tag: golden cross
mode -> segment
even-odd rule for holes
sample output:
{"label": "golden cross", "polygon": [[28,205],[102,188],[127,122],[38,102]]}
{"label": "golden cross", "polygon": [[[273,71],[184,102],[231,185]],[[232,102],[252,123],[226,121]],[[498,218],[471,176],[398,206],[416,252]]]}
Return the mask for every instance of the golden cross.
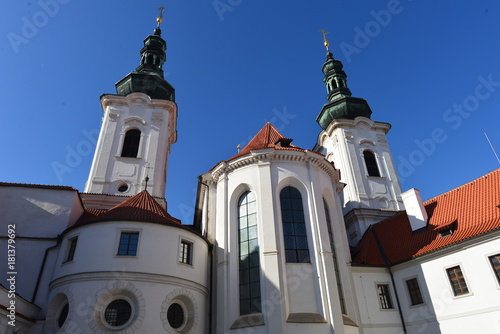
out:
{"label": "golden cross", "polygon": [[167,9],[166,8],[162,6],[156,8],[160,11],[158,18],[157,16],[157,19],[158,27],[160,27],[160,25],[163,21],[163,17],[162,14],[163,10]]}
{"label": "golden cross", "polygon": [[328,40],[326,36],[328,33],[328,31],[325,31],[324,29],[320,31],[323,35],[324,41],[324,45],[327,51],[329,51],[329,45],[330,45]]}

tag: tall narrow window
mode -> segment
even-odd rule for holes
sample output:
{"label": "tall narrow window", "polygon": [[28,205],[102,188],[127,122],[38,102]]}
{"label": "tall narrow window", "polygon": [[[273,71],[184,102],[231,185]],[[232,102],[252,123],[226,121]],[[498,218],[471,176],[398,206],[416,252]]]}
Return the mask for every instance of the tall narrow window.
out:
{"label": "tall narrow window", "polygon": [[280,196],[281,210],[283,227],[284,243],[286,262],[291,263],[306,263],[310,262],[308,245],[302,200],[301,194],[297,189],[290,186],[287,186],[281,191]]}
{"label": "tall narrow window", "polygon": [[239,241],[239,285],[240,315],[243,315],[261,312],[260,268],[257,224],[256,203],[255,197],[252,192],[246,191],[240,198],[238,202],[238,219]]}
{"label": "tall narrow window", "polygon": [[179,254],[179,262],[181,263],[188,264],[192,264],[192,243],[185,240],[181,240]]}
{"label": "tall narrow window", "polygon": [[380,174],[376,159],[374,153],[368,150],[364,150],[363,153],[364,158],[368,174],[368,176],[373,176],[380,177]]}
{"label": "tall narrow window", "polygon": [[389,289],[389,285],[387,284],[377,284],[377,290],[381,307],[383,309],[394,309],[390,295]]}
{"label": "tall narrow window", "polygon": [[490,256],[489,259],[495,274],[498,282],[500,285],[500,254],[495,254],[497,255]]}
{"label": "tall narrow window", "polygon": [[326,222],[329,238],[330,246],[332,254],[333,262],[336,278],[339,297],[340,304],[341,306],[341,310],[343,314],[347,314],[343,292],[342,283],[336,255],[334,242],[334,238],[332,230],[330,215],[329,209],[325,199],[323,197],[324,211],[325,209]]}
{"label": "tall narrow window", "polygon": [[126,132],[124,141],[122,149],[121,157],[132,157],[136,158],[138,154],[140,140],[141,134],[140,130],[136,129],[131,129]]}
{"label": "tall narrow window", "polygon": [[413,278],[406,281],[412,307],[414,305],[423,304],[423,300],[419,286],[417,278]]}
{"label": "tall narrow window", "polygon": [[117,255],[124,255],[135,256],[137,252],[139,233],[137,232],[122,232],[121,234],[119,247]]}
{"label": "tall narrow window", "polygon": [[77,244],[78,237],[74,237],[68,240],[70,244],[69,247],[67,256],[66,261],[71,261],[73,260]]}
{"label": "tall narrow window", "polygon": [[462,295],[470,293],[469,292],[466,282],[461,270],[460,266],[456,266],[451,268],[447,269],[447,272],[454,295],[457,296]]}

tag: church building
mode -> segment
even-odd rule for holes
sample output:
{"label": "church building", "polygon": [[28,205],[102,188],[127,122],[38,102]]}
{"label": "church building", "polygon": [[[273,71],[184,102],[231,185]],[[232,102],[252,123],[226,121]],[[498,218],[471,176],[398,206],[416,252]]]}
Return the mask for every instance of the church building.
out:
{"label": "church building", "polygon": [[328,98],[316,119],[319,125],[316,145],[309,149],[299,147],[269,122],[237,154],[219,162],[199,177],[193,222],[183,222],[168,213],[165,197],[170,150],[177,140],[177,107],[174,87],[164,79],[163,66],[166,60],[166,43],[161,34],[161,13],[154,33],[145,38],[138,68],[116,83],[116,94],[104,94],[100,99],[104,116],[90,172],[83,193],[69,186],[9,183],[0,183],[1,248],[3,253],[0,292],[0,334],[82,333],[305,334],[500,333],[500,168],[423,203],[418,189],[402,190],[387,136],[392,125],[376,120],[367,101],[351,94],[342,62],[334,58],[324,34],[327,53],[322,69]]}

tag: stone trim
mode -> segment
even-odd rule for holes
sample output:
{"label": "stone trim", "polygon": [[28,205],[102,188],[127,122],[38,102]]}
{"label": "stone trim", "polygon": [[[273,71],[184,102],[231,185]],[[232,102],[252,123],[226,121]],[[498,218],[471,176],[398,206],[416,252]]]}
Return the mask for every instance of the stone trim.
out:
{"label": "stone trim", "polygon": [[327,322],[323,317],[322,315],[315,313],[290,313],[287,318],[286,322],[291,323],[327,323]]}
{"label": "stone trim", "polygon": [[261,326],[265,325],[263,315],[261,314],[250,314],[248,315],[244,315],[237,318],[231,326],[230,328],[231,330],[249,327]]}

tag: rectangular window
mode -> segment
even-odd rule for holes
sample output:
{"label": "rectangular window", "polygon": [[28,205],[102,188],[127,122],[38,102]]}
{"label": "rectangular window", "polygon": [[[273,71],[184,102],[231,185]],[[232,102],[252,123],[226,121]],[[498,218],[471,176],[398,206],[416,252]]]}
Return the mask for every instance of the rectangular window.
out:
{"label": "rectangular window", "polygon": [[138,242],[139,236],[139,232],[122,232],[121,234],[119,247],[117,255],[124,255],[135,256],[137,252]]}
{"label": "rectangular window", "polygon": [[73,260],[76,248],[78,237],[74,237],[68,240],[69,243],[69,247],[66,260],[65,262],[71,261]]}
{"label": "rectangular window", "polygon": [[447,269],[447,272],[454,295],[457,296],[467,294],[469,293],[469,291],[465,281],[465,279],[462,273],[460,266],[457,266]]}
{"label": "rectangular window", "polygon": [[490,256],[489,259],[495,274],[499,285],[500,283],[500,254],[495,254],[497,255]]}
{"label": "rectangular window", "polygon": [[387,284],[377,284],[377,288],[380,304],[382,309],[394,309],[390,295],[389,289],[389,285]]}
{"label": "rectangular window", "polygon": [[184,240],[181,240],[179,254],[179,262],[181,263],[188,264],[192,265],[192,243]]}
{"label": "rectangular window", "polygon": [[406,281],[407,286],[410,297],[412,307],[414,305],[423,304],[423,300],[419,286],[418,282],[416,278],[414,278]]}

